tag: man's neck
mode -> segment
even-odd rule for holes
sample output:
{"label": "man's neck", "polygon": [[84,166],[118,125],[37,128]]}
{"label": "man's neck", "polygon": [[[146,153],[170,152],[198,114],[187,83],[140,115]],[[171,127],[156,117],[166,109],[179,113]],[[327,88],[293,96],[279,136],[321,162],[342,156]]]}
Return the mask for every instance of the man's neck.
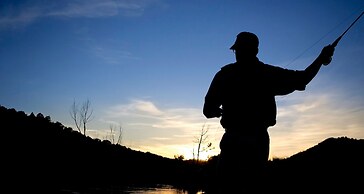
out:
{"label": "man's neck", "polygon": [[236,60],[237,63],[241,63],[252,62],[259,61],[259,59],[255,56],[251,56],[247,57],[247,56],[245,57],[240,57],[242,58],[237,57]]}

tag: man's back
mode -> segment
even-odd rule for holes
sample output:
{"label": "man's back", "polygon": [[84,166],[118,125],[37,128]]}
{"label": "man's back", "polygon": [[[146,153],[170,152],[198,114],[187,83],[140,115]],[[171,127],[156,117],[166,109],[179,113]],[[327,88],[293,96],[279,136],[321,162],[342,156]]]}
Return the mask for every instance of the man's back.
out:
{"label": "man's back", "polygon": [[272,126],[276,123],[276,107],[275,96],[291,93],[295,90],[302,90],[306,87],[300,83],[300,77],[302,77],[302,72],[285,69],[265,64],[261,62],[256,57],[256,60],[229,64],[223,67],[215,76],[210,86],[210,89],[205,97],[205,106],[222,106],[222,114],[221,123],[224,128],[238,126],[242,124],[255,125],[260,125],[265,127]]}

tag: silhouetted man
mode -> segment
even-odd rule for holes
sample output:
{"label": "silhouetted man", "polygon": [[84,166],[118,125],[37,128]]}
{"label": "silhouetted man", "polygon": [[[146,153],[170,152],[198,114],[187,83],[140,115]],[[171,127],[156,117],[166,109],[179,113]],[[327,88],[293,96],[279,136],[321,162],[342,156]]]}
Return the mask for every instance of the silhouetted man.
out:
{"label": "silhouetted man", "polygon": [[329,45],[323,48],[319,56],[304,70],[291,70],[263,63],[257,57],[258,52],[259,40],[257,36],[250,32],[242,32],[238,34],[235,42],[230,49],[235,52],[236,62],[224,66],[215,75],[206,94],[203,110],[203,114],[208,118],[221,117],[220,122],[225,131],[220,143],[220,152],[218,164],[218,173],[217,182],[219,186],[218,190],[222,193],[239,192],[245,190],[255,190],[264,187],[264,184],[260,184],[264,177],[263,174],[268,160],[270,139],[269,140],[268,128],[276,124],[276,116],[277,112],[276,105],[275,96],[289,94],[297,90],[301,91],[305,90],[306,85],[316,76],[322,65],[330,63],[332,57],[334,52],[334,46]]}

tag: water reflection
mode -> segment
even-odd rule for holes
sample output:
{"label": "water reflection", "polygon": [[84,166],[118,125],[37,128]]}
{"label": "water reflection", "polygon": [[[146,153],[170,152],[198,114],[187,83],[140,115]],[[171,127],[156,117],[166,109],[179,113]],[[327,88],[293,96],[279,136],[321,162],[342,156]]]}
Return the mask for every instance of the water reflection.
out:
{"label": "water reflection", "polygon": [[79,190],[77,188],[76,190],[72,189],[68,190],[69,189],[62,190],[61,194],[122,194],[175,194],[203,194],[206,192],[195,190],[189,190],[178,188],[175,187],[170,185],[159,184],[157,185],[144,185],[140,186],[134,185],[128,187],[116,188],[91,188]]}
{"label": "water reflection", "polygon": [[148,187],[129,187],[124,190],[123,193],[132,194],[202,194],[205,192],[201,191],[186,191],[188,190],[179,189],[169,185],[156,185],[158,186]]}

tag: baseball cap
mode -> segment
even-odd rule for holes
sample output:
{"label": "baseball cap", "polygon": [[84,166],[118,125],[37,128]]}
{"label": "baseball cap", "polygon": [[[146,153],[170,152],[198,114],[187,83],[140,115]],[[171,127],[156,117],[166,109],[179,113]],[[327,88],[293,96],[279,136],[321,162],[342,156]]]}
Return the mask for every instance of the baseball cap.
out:
{"label": "baseball cap", "polygon": [[244,31],[245,32],[241,32],[238,34],[234,43],[230,48],[232,50],[238,50],[239,48],[248,47],[258,48],[259,44],[259,40],[257,36],[253,33]]}

